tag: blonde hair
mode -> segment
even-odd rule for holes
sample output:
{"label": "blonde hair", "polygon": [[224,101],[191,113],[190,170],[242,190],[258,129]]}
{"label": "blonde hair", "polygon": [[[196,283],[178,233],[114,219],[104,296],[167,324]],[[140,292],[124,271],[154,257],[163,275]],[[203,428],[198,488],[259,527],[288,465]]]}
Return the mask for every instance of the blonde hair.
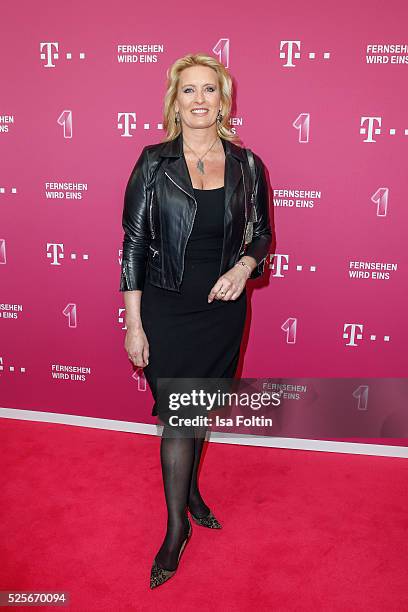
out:
{"label": "blonde hair", "polygon": [[199,65],[210,67],[216,72],[221,95],[221,113],[223,117],[221,122],[217,121],[217,131],[219,136],[227,140],[234,141],[240,140],[238,136],[228,127],[232,104],[232,79],[224,65],[215,58],[211,56],[201,53],[189,54],[181,58],[177,59],[167,71],[167,88],[164,100],[164,114],[163,126],[167,133],[163,141],[164,142],[173,140],[180,134],[182,129],[180,123],[175,121],[175,112],[174,105],[177,94],[181,71],[188,67]]}

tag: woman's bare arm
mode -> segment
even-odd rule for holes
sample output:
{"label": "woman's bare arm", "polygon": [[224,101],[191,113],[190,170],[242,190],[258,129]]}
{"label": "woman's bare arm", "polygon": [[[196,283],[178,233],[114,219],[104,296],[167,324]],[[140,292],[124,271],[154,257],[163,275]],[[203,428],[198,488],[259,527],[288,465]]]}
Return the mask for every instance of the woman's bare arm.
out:
{"label": "woman's bare arm", "polygon": [[140,307],[142,290],[123,291],[125,310],[125,322],[127,330],[125,340],[125,348],[131,361],[138,367],[144,367],[148,364],[149,358],[149,346],[147,338],[143,328],[140,312]]}
{"label": "woman's bare arm", "polygon": [[125,323],[127,329],[136,330],[142,328],[142,323],[140,313],[140,306],[141,300],[142,290],[133,290],[131,291],[125,291],[123,292],[125,308]]}

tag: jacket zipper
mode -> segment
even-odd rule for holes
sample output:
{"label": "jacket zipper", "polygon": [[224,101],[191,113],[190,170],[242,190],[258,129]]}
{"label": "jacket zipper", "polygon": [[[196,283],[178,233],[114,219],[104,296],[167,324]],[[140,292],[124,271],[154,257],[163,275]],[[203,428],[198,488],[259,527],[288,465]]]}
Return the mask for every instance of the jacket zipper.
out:
{"label": "jacket zipper", "polygon": [[156,248],[155,250],[150,244],[149,247],[153,252],[153,257],[155,257],[155,255],[159,252]]}
{"label": "jacket zipper", "polygon": [[186,244],[184,248],[183,254],[182,267],[181,280],[183,277],[184,269],[185,261],[184,263],[185,256],[185,252],[188,240],[192,231],[196,214],[197,210],[197,203],[194,197],[192,196],[181,187],[165,172],[165,175],[181,190],[187,195],[193,199],[195,204],[195,208],[194,213],[193,220],[190,227],[187,238]]}
{"label": "jacket zipper", "polygon": [[153,201],[154,191],[152,188],[152,191],[150,201],[150,206],[149,210],[150,214],[150,221],[151,229],[152,239],[155,239],[155,235],[153,221],[152,207]]}
{"label": "jacket zipper", "polygon": [[245,201],[245,221],[243,235],[239,251],[237,261],[240,256],[241,258],[241,252],[245,237],[246,233],[247,221],[247,199],[246,188],[242,164],[240,163],[243,180],[244,187]]}
{"label": "jacket zipper", "polygon": [[128,273],[127,261],[124,261],[123,264],[123,271],[126,282],[128,289],[129,291],[130,289],[130,285]]}

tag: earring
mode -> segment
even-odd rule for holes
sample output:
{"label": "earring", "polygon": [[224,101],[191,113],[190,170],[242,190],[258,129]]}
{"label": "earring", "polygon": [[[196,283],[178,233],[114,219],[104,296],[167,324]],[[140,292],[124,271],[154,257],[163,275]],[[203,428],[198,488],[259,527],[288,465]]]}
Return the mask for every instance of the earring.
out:
{"label": "earring", "polygon": [[220,124],[222,122],[223,116],[220,111],[220,108],[217,115],[217,120]]}
{"label": "earring", "polygon": [[175,115],[175,121],[176,125],[178,124],[180,120],[180,115],[178,110]]}

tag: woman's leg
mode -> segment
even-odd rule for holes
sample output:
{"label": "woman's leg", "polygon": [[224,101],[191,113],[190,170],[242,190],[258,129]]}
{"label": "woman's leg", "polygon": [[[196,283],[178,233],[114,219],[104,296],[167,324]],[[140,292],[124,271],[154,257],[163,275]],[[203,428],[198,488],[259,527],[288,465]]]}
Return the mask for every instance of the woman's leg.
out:
{"label": "woman's leg", "polygon": [[157,563],[164,569],[173,570],[177,568],[179,552],[182,544],[188,534],[189,524],[186,510],[188,503],[190,485],[194,461],[194,431],[164,425],[161,441],[160,452],[164,488],[168,514],[166,535],[162,545],[156,556]]}
{"label": "woman's leg", "polygon": [[210,509],[204,502],[201,496],[198,485],[198,471],[207,429],[207,427],[194,427],[195,438],[194,439],[194,459],[188,498],[188,505],[192,514],[198,518],[202,518],[209,515]]}

